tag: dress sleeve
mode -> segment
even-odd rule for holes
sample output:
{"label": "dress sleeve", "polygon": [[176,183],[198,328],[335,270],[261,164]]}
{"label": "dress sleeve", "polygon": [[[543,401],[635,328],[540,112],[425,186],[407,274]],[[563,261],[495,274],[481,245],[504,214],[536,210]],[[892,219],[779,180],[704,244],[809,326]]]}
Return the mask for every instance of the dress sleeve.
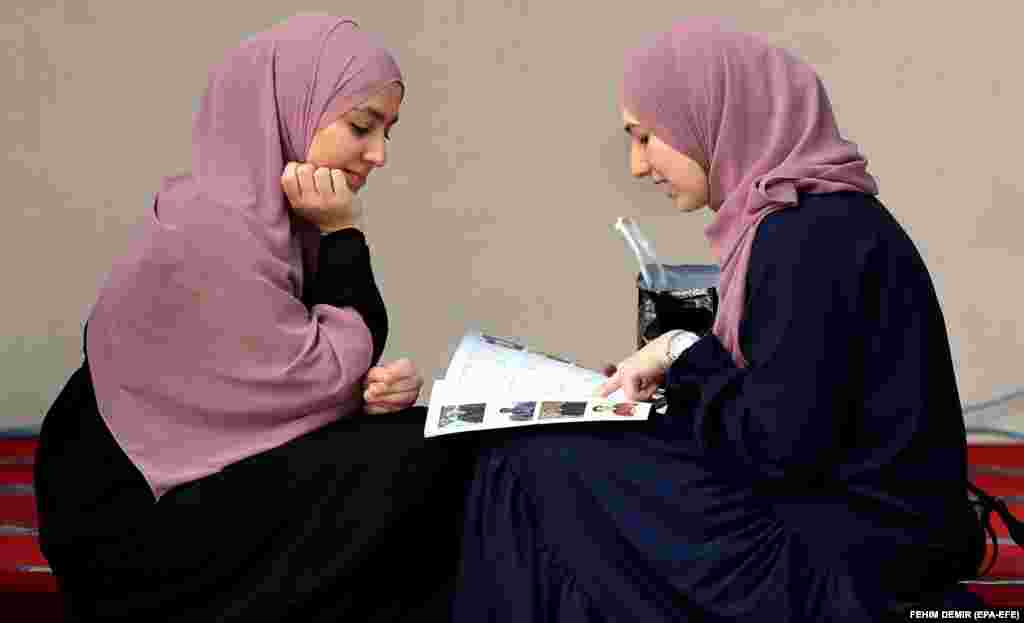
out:
{"label": "dress sleeve", "polygon": [[379,360],[385,346],[388,330],[388,320],[385,306],[373,275],[369,251],[364,234],[357,229],[348,228],[321,237],[317,272],[312,282],[309,298],[310,306],[327,305],[338,308],[350,307],[356,310],[364,320],[371,334],[373,343],[372,366]]}
{"label": "dress sleeve", "polygon": [[703,453],[723,458],[757,478],[817,480],[841,445],[843,426],[852,413],[862,356],[857,346],[865,331],[859,312],[861,274],[871,243],[830,234],[836,228],[810,227],[780,211],[761,222],[754,241],[747,278],[747,297],[741,324],[740,339],[749,367],[739,369],[714,333],[702,337],[677,360],[667,373],[669,415],[692,418],[694,437]]}

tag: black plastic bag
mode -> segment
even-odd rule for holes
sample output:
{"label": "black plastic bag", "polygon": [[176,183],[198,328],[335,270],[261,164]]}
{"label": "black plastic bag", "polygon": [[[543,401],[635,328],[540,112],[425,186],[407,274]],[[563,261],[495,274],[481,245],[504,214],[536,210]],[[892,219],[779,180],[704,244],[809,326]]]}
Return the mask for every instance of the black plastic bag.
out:
{"label": "black plastic bag", "polygon": [[641,274],[637,277],[638,299],[637,343],[638,349],[667,331],[681,329],[703,336],[711,331],[718,304],[717,286],[720,269],[715,265],[663,265],[668,288],[652,290],[645,287]]}

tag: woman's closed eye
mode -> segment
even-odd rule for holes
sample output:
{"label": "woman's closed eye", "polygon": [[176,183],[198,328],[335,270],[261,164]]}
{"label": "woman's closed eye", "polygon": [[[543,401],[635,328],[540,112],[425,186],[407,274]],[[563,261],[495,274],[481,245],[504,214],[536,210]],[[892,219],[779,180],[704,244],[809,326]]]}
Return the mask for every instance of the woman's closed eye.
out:
{"label": "woman's closed eye", "polygon": [[[368,135],[374,128],[360,125],[356,123],[350,123],[350,126],[354,134],[358,137],[362,138]],[[391,130],[387,129],[384,134],[386,140],[391,140]]]}
{"label": "woman's closed eye", "polygon": [[625,131],[629,137],[640,145],[646,147],[649,141],[650,131],[641,130],[635,123],[628,123],[625,127]]}

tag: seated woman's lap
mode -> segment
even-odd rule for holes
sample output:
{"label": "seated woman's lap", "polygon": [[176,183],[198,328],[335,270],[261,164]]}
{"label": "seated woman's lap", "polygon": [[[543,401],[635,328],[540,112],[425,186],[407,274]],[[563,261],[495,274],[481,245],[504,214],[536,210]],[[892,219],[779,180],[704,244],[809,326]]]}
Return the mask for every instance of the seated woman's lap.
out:
{"label": "seated woman's lap", "polygon": [[[813,565],[807,550],[750,484],[729,478],[703,461],[691,444],[661,437],[649,428],[594,424],[561,428],[551,425],[493,437],[484,445],[470,496],[461,598],[464,615],[475,609],[468,587],[502,586],[509,609],[520,608],[513,601],[532,603],[536,620],[536,608],[551,612],[553,595],[540,595],[536,587],[568,570],[574,589],[603,616],[600,620],[675,620],[697,606],[702,613],[715,612],[726,617],[756,615],[759,610],[796,612],[809,606],[805,592],[817,590],[825,600],[850,580]],[[548,578],[517,578],[527,568]],[[559,566],[558,574],[542,570]]]}
{"label": "seated woman's lap", "polygon": [[154,504],[144,480],[111,437],[96,413],[52,413],[43,434],[48,440],[41,487],[51,499],[43,539],[62,586],[74,605],[77,595],[88,595],[90,610],[130,616],[133,606],[146,610],[196,602],[197,595],[224,602],[226,609],[251,607],[263,614],[276,594],[281,609],[289,606],[283,595],[299,596],[318,592],[335,583],[333,602],[344,608],[348,589],[371,577],[379,579],[416,569],[418,558],[395,566],[412,544],[411,535],[434,530],[427,546],[446,547],[450,561],[437,560],[431,570],[447,563],[454,574],[463,497],[471,466],[471,450],[464,441],[423,439],[424,409],[420,407],[395,414],[347,417],[278,447],[229,466],[220,472],[173,489]]}

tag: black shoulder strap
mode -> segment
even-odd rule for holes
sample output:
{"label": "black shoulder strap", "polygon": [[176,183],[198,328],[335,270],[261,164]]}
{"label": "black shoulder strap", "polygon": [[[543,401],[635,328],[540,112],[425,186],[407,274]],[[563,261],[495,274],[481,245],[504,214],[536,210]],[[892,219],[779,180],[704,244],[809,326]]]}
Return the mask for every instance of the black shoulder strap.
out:
{"label": "black shoulder strap", "polygon": [[1024,545],[1024,524],[1012,514],[1004,501],[987,493],[979,487],[968,481],[967,485],[968,489],[974,496],[970,501],[971,505],[978,514],[983,529],[991,539],[993,544],[993,555],[987,566],[977,574],[979,578],[985,575],[993,568],[998,556],[999,548],[999,541],[991,522],[992,511],[998,514],[1008,529],[1008,533],[1011,540],[1018,545]]}

